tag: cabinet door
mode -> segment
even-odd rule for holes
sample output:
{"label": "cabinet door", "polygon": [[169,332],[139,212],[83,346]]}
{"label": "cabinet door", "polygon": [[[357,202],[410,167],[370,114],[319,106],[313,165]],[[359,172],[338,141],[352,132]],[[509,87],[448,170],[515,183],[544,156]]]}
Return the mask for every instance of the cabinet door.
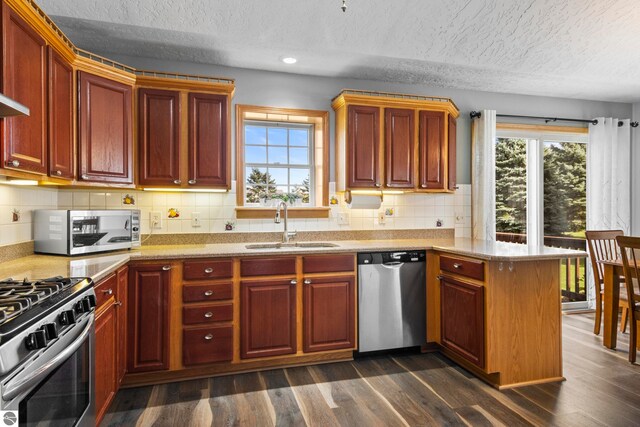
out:
{"label": "cabinet door", "polygon": [[176,91],[141,89],[138,92],[138,117],[139,163],[139,184],[144,185],[158,185],[169,186],[180,185],[180,93]]}
{"label": "cabinet door", "polygon": [[196,93],[189,93],[189,100],[189,186],[221,187],[230,188],[230,146],[228,142],[228,96],[220,95]]}
{"label": "cabinet door", "polygon": [[445,177],[444,172],[445,161],[444,138],[444,125],[445,116],[444,112],[420,111],[419,116],[419,184],[421,189],[444,189],[444,181]]}
{"label": "cabinet door", "polygon": [[0,122],[2,130],[2,161],[3,167],[42,174],[47,174],[47,104],[47,74],[46,70],[47,58],[46,42],[3,1],[2,6],[2,94],[28,107],[31,115],[3,118]]}
{"label": "cabinet door", "polygon": [[329,277],[305,279],[304,284],[304,304],[303,313],[304,335],[303,348],[305,352],[323,351],[339,349],[353,348],[355,344],[355,276],[342,276],[340,277]]}
{"label": "cabinet door", "polygon": [[478,366],[484,368],[485,343],[484,324],[484,286],[477,285],[460,281],[447,277],[442,277],[440,283],[441,313],[441,344]]}
{"label": "cabinet door", "polygon": [[141,265],[130,268],[129,275],[128,308],[127,373],[164,370],[169,369],[169,308],[170,286],[170,267],[161,265]]}
{"label": "cabinet door", "polygon": [[128,291],[128,267],[124,266],[117,271],[116,313],[117,317],[117,377],[118,385],[121,383],[126,372],[127,356],[127,313]]}
{"label": "cabinet door", "polygon": [[96,416],[96,425],[98,425],[115,395],[117,388],[117,370],[116,366],[117,348],[116,336],[117,330],[116,312],[115,312],[112,300],[100,313],[96,318],[95,335],[95,394]]}
{"label": "cabinet door", "polygon": [[53,177],[73,179],[75,175],[74,170],[73,99],[73,91],[74,87],[72,67],[49,46],[49,63],[48,67],[49,79],[48,125],[49,133],[48,137],[49,145],[49,175]]}
{"label": "cabinet door", "polygon": [[359,106],[352,105],[348,107],[347,142],[347,188],[374,188],[381,187],[380,176],[380,111],[379,107]]}
{"label": "cabinet door", "polygon": [[414,110],[402,109],[385,109],[385,136],[386,158],[386,186],[394,188],[412,188],[415,186],[414,175],[415,139]]}
{"label": "cabinet door", "polygon": [[457,148],[456,144],[457,132],[457,124],[456,119],[449,115],[448,120],[448,189],[452,191],[457,190],[456,167],[456,158]]}
{"label": "cabinet door", "polygon": [[132,88],[127,85],[84,72],[78,72],[79,96],[79,179],[86,181],[125,183],[133,183],[132,162]]}
{"label": "cabinet door", "polygon": [[266,280],[241,282],[241,322],[240,326],[241,338],[241,358],[247,358],[264,357],[296,353],[296,287],[295,280],[286,280]]}

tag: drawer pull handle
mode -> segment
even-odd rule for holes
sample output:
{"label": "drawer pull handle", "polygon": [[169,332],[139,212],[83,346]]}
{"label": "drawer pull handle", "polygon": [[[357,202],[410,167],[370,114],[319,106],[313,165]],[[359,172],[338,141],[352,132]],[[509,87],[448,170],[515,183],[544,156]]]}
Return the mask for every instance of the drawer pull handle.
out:
{"label": "drawer pull handle", "polygon": [[214,269],[210,267],[209,268],[205,268],[204,272],[207,274],[208,274],[212,273]]}
{"label": "drawer pull handle", "polygon": [[204,292],[204,294],[205,296],[209,296],[213,295],[213,291],[212,290],[208,290]]}
{"label": "drawer pull handle", "polygon": [[102,290],[103,293],[107,295],[112,295],[113,293],[112,289],[108,289],[106,290]]}
{"label": "drawer pull handle", "polygon": [[60,170],[56,170],[56,172],[55,172],[57,176],[61,176],[62,175],[62,171]]}
{"label": "drawer pull handle", "polygon": [[459,269],[462,268],[462,264],[456,263],[454,263],[453,266],[455,269]]}
{"label": "drawer pull handle", "polygon": [[167,265],[166,265],[162,267],[162,270],[165,271],[169,271],[171,268],[171,266]]}
{"label": "drawer pull handle", "polygon": [[188,184],[192,185],[196,184],[197,181],[194,179],[190,179],[192,180],[188,180]]}
{"label": "drawer pull handle", "polygon": [[312,283],[312,281],[308,279],[305,279],[304,282],[305,285],[308,285]]}
{"label": "drawer pull handle", "polygon": [[182,181],[178,179],[177,179],[173,181],[174,184],[179,185],[180,185]]}
{"label": "drawer pull handle", "polygon": [[297,285],[297,280],[291,280],[290,283],[292,285]]}
{"label": "drawer pull handle", "polygon": [[205,318],[209,318],[213,317],[213,313],[211,312],[206,312],[204,315]]}
{"label": "drawer pull handle", "polygon": [[204,339],[208,341],[209,341],[213,339],[213,335],[212,334],[209,334],[205,335]]}

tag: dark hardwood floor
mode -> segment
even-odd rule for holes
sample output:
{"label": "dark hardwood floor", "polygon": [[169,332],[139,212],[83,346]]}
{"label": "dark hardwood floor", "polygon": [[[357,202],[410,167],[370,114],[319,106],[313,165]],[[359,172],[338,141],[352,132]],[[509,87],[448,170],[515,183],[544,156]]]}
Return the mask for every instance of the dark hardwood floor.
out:
{"label": "dark hardwood floor", "polygon": [[627,359],[628,334],[619,334],[617,351],[606,350],[601,344],[601,337],[592,335],[593,314],[563,315],[563,349],[565,382],[531,386],[500,392],[480,381],[439,354],[369,357],[349,362],[267,371],[123,390],[119,392],[101,426],[206,426],[213,425],[272,426],[371,426],[464,425],[479,426],[500,425],[507,426],[530,425],[583,426],[640,426],[640,365],[630,365]]}

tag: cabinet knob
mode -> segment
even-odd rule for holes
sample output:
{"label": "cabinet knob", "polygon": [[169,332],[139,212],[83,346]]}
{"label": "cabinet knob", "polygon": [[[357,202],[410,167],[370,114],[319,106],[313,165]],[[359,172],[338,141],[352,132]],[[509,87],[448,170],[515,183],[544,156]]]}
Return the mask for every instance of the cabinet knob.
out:
{"label": "cabinet knob", "polygon": [[103,293],[107,295],[112,295],[113,293],[112,289],[108,289],[106,290],[102,290]]}
{"label": "cabinet knob", "polygon": [[205,335],[204,339],[208,341],[209,341],[213,339],[213,335],[212,334],[209,334]]}
{"label": "cabinet knob", "polygon": [[378,188],[382,186],[381,185],[380,183],[376,183],[375,186],[376,187]]}
{"label": "cabinet knob", "polygon": [[192,179],[188,181],[188,184],[192,185],[196,184],[196,180],[194,179]]}
{"label": "cabinet knob", "polygon": [[89,178],[90,177],[86,174],[82,174],[81,177],[83,180],[88,180]]}
{"label": "cabinet knob", "polygon": [[213,291],[212,290],[208,290],[204,292],[204,296],[209,296],[213,295]]}
{"label": "cabinet knob", "polygon": [[204,272],[207,274],[208,274],[212,273],[214,269],[210,267],[209,268],[205,268]]}
{"label": "cabinet knob", "polygon": [[209,318],[213,317],[213,313],[211,312],[206,312],[204,315],[205,318]]}
{"label": "cabinet knob", "polygon": [[61,176],[62,175],[62,171],[60,170],[56,170],[55,173],[57,176]]}
{"label": "cabinet knob", "polygon": [[421,184],[421,188],[427,188],[427,184]]}
{"label": "cabinet knob", "polygon": [[113,304],[116,306],[121,306],[124,304],[120,301],[117,301]]}
{"label": "cabinet knob", "polygon": [[297,285],[297,280],[291,280],[290,283],[292,285]]}
{"label": "cabinet knob", "polygon": [[183,182],[179,179],[177,179],[173,181],[174,184],[179,185]]}
{"label": "cabinet knob", "polygon": [[162,270],[164,271],[168,271],[172,268],[171,267],[170,265],[166,265],[162,267]]}
{"label": "cabinet knob", "polygon": [[462,266],[462,264],[456,263],[454,263],[453,266],[455,269],[460,269]]}
{"label": "cabinet knob", "polygon": [[308,285],[312,283],[312,281],[308,279],[305,279],[304,282],[305,285]]}
{"label": "cabinet knob", "polygon": [[6,164],[8,166],[19,167],[20,163],[18,160],[14,160],[12,161],[7,161]]}

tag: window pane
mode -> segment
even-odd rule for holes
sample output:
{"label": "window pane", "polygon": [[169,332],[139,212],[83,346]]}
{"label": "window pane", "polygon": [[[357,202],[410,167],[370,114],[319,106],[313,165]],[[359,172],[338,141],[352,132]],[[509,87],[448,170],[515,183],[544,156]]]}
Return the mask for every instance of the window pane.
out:
{"label": "window pane", "polygon": [[309,178],[309,169],[296,169],[290,168],[290,185],[298,185],[302,184],[306,182],[308,186]]}
{"label": "window pane", "polygon": [[248,184],[267,184],[267,168],[246,167],[246,179]]}
{"label": "window pane", "polygon": [[267,163],[267,158],[266,147],[254,146],[245,146],[245,162],[248,163],[263,163],[263,164]]}
{"label": "window pane", "polygon": [[283,195],[289,193],[289,187],[287,186],[278,186],[277,185],[275,194],[279,195]]}
{"label": "window pane", "polygon": [[268,128],[268,145],[287,145],[287,129],[281,128]]}
{"label": "window pane", "polygon": [[307,129],[290,129],[289,134],[289,145],[294,146],[308,146],[309,132]]}
{"label": "window pane", "polygon": [[267,186],[261,185],[251,185],[247,184],[246,189],[246,201],[249,203],[259,203],[267,198],[267,194],[273,193],[273,190],[269,192]]}
{"label": "window pane", "polygon": [[287,155],[287,151],[286,147],[274,147],[268,146],[268,162],[271,164],[287,164],[288,162]]}
{"label": "window pane", "polygon": [[307,148],[289,148],[289,164],[300,164],[309,165],[309,153]]}
{"label": "window pane", "polygon": [[527,221],[527,207],[526,203],[527,193],[526,150],[526,139],[518,138],[498,138],[496,142],[496,224],[497,240],[521,243],[526,243]]}
{"label": "window pane", "polygon": [[247,125],[245,128],[245,144],[251,144],[266,145],[266,128],[264,127],[255,126]]}
{"label": "window pane", "polygon": [[[545,141],[544,146],[544,227],[545,245],[586,251],[585,233],[586,223],[586,144],[571,142],[555,142]],[[585,263],[569,259],[561,260],[561,268],[560,283],[563,302],[586,301]]]}
{"label": "window pane", "polygon": [[274,180],[276,185],[288,185],[288,172],[286,168],[269,168],[269,173],[272,180]]}

